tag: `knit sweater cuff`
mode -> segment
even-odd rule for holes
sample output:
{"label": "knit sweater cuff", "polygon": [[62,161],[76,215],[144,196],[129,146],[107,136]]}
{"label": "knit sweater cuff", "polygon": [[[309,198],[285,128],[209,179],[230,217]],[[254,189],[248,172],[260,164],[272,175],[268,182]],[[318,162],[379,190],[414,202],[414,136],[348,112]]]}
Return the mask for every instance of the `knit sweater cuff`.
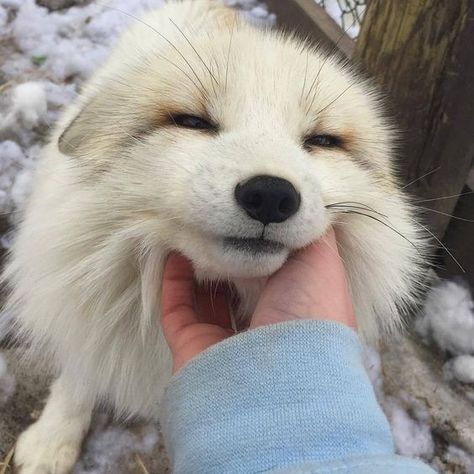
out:
{"label": "knit sweater cuff", "polygon": [[359,340],[353,331],[337,323],[318,321],[295,321],[260,328],[236,335],[212,347],[197,357],[175,375],[165,394],[162,421],[167,447],[175,474],[190,473],[248,473],[273,471],[310,462],[327,462],[341,459],[393,455],[394,449],[388,424],[375,398],[373,390],[363,365]]}

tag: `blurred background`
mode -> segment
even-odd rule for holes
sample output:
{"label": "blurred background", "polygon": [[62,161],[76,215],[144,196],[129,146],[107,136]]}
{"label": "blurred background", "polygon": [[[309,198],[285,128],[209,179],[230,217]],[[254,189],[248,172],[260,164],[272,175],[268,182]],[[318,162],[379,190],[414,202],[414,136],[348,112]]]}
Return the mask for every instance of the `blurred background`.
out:
{"label": "blurred background", "polygon": [[[415,311],[407,335],[402,339],[366,349],[367,366],[378,397],[393,429],[398,453],[423,459],[442,473],[474,473],[474,305],[471,294],[474,283],[474,55],[474,0],[439,1],[423,0],[222,0],[256,23],[295,32],[353,63],[362,74],[373,79],[386,96],[388,105],[400,128],[399,172],[403,185],[415,200],[427,230],[431,234],[436,253],[432,273],[433,284],[421,309]],[[162,4],[164,0],[0,0],[0,260],[10,245],[16,217],[29,193],[31,178],[40,150],[63,107],[74,99],[84,81],[101,65],[119,34],[135,16]],[[169,473],[158,426],[139,422],[125,426],[112,422],[108,414],[98,411],[74,474]],[[10,319],[7,313],[0,313],[0,474],[12,473],[11,461],[14,443],[20,432],[38,417],[47,394],[49,379],[19,364],[9,337]]]}

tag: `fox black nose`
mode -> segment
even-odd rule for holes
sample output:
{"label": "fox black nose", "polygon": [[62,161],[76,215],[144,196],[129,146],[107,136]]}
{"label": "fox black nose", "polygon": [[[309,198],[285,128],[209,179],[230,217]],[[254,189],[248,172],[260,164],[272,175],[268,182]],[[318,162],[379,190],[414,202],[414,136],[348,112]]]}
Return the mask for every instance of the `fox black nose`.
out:
{"label": "fox black nose", "polygon": [[297,212],[301,203],[301,197],[293,185],[288,181],[284,179],[276,177],[261,175],[263,176],[257,176],[237,185],[235,189],[235,196],[238,203],[246,212],[251,218],[261,222],[265,225],[271,223],[280,223],[286,220]]}

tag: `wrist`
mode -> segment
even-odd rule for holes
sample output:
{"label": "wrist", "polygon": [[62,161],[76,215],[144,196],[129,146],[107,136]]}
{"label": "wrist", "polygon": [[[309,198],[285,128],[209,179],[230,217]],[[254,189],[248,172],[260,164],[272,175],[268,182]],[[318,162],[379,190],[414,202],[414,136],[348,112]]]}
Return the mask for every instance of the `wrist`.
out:
{"label": "wrist", "polygon": [[[393,450],[389,428],[376,400],[362,362],[360,345],[354,332],[340,324],[320,321],[292,321],[251,330],[228,339],[202,353],[176,374],[165,396],[162,425],[174,469],[178,472],[212,473],[216,472],[257,472],[287,463],[289,454],[299,453],[297,461],[309,459],[327,459],[368,454],[391,454]],[[359,434],[364,443],[353,443]]]}

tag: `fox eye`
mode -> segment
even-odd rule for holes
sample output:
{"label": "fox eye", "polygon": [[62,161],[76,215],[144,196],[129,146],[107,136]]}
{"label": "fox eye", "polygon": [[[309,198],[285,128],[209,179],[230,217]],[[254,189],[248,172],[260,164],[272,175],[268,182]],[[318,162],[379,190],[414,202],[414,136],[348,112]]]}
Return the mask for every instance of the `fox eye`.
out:
{"label": "fox eye", "polygon": [[313,135],[306,138],[304,142],[304,148],[311,149],[315,147],[332,148],[340,147],[343,141],[337,136],[321,134],[322,135]]}
{"label": "fox eye", "polygon": [[175,125],[180,127],[198,130],[203,130],[216,131],[217,127],[204,118],[196,116],[184,114],[175,115],[171,116],[172,120]]}

